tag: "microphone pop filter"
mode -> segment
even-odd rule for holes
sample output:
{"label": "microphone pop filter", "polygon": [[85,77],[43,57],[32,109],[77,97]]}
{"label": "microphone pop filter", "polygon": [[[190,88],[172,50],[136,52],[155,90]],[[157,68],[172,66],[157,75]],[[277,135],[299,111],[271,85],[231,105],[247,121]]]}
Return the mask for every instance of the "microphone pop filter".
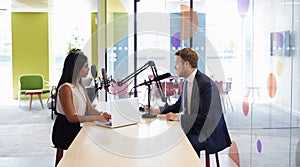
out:
{"label": "microphone pop filter", "polygon": [[91,66],[91,73],[93,78],[96,78],[97,76],[97,72],[96,67],[93,63]]}
{"label": "microphone pop filter", "polygon": [[102,73],[103,81],[105,90],[108,92],[109,92],[108,88],[109,86],[108,82],[107,75],[105,68],[103,68],[101,69]]}

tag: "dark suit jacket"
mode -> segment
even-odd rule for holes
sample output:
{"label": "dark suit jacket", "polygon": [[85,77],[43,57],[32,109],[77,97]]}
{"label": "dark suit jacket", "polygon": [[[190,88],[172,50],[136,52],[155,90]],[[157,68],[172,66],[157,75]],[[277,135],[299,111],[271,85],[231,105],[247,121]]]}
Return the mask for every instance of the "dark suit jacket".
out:
{"label": "dark suit jacket", "polygon": [[[199,143],[203,144],[203,148],[200,150],[205,150],[209,153],[215,153],[220,151],[231,145],[231,141],[226,124],[223,114],[221,103],[220,95],[217,87],[213,81],[209,77],[202,73],[198,70],[195,76],[192,92],[190,110],[190,115],[181,115],[181,121],[182,127],[187,136],[197,136]],[[172,105],[166,105],[161,114],[165,114],[169,112],[177,113],[181,112],[181,95],[176,103]]]}

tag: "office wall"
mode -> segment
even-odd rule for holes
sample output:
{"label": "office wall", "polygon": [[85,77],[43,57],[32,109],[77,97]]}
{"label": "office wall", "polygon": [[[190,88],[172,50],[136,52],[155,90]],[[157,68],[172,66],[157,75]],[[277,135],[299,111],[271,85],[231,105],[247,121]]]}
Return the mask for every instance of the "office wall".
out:
{"label": "office wall", "polygon": [[[53,50],[51,55],[50,53],[51,43],[53,48],[53,42],[57,42],[57,40],[53,41],[53,37],[49,38],[51,34],[48,26],[53,27],[51,24],[53,22],[48,22],[49,18],[49,13],[33,12],[13,12],[12,15],[12,66],[13,98],[17,99],[18,83],[18,79],[19,75],[27,73],[35,73],[44,74],[44,79],[56,84],[55,78],[50,78],[50,68],[52,60],[51,59],[55,58],[55,54],[58,50]],[[97,17],[97,13],[91,13],[91,35],[90,35],[92,42],[92,57],[91,64],[98,64],[97,43],[97,31],[98,29],[95,20]],[[55,69],[60,67],[53,67],[52,73],[55,73]],[[45,98],[48,98],[48,95],[45,95]]]}
{"label": "office wall", "polygon": [[29,73],[36,73],[44,75],[44,79],[47,80],[49,79],[49,56],[48,33],[48,13],[41,13],[37,12],[33,13],[29,12],[13,12],[12,15],[12,70],[13,82],[13,97],[17,99],[18,83],[18,79],[19,75]]}
{"label": "office wall", "polygon": [[[215,80],[230,81],[231,86],[228,95],[221,97],[224,101],[224,114],[231,134],[231,138],[237,144],[240,161],[240,166],[294,166],[299,163],[299,148],[296,148],[299,142],[299,133],[300,119],[299,114],[300,106],[298,102],[300,97],[299,84],[300,73],[299,72],[299,21],[299,6],[298,2],[294,0],[288,1],[270,0],[264,1],[252,1],[248,0],[228,1],[211,0],[202,2],[205,4],[197,4],[194,0],[194,9],[199,13],[205,13],[206,17],[205,37],[206,43],[205,48],[207,61],[206,66],[212,61],[211,69],[207,66],[208,74]],[[273,32],[283,32],[290,31],[292,39],[291,47],[295,49],[290,56],[276,55],[278,56],[271,56],[271,47],[270,34]],[[189,2],[185,1],[160,1],[156,3],[152,0],[143,0],[138,3],[138,17],[145,12],[157,11],[157,4],[165,5],[163,9],[158,11],[164,14],[171,13],[173,7],[179,11],[180,6]],[[141,50],[145,49],[154,50],[152,45],[148,45],[156,34],[152,33],[148,38],[137,45],[137,50]],[[146,19],[137,19],[138,31],[142,26],[155,25],[156,20],[152,18]],[[108,38],[106,43],[115,42],[113,29],[109,29],[107,32]],[[116,11],[108,10],[107,17],[111,19]],[[129,1],[122,1],[124,7],[131,5]],[[138,32],[138,40],[142,39],[144,34]],[[160,26],[169,28],[167,24],[159,24]],[[128,48],[132,50],[133,47],[129,41]],[[128,69],[135,64],[129,62]],[[278,50],[286,49],[281,46]],[[130,10],[126,10],[130,16]],[[272,161],[277,158],[280,161]],[[273,78],[269,79],[271,73]],[[127,25],[132,25],[130,21]],[[151,32],[156,32],[154,28]],[[157,43],[163,41],[159,39]],[[117,54],[116,58],[120,58]],[[142,63],[138,59],[138,63]]]}

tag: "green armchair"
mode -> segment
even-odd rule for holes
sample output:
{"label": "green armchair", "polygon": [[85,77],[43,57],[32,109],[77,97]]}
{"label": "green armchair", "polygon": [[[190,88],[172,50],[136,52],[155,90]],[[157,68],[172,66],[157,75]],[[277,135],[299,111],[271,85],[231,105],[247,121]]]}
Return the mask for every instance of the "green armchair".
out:
{"label": "green armchair", "polygon": [[29,110],[31,110],[32,101],[33,95],[38,95],[42,108],[44,108],[44,106],[42,100],[42,94],[46,94],[50,92],[49,86],[45,86],[48,82],[44,80],[44,79],[43,75],[39,74],[24,74],[19,76],[19,88],[18,92],[19,108],[21,103],[21,96],[25,95],[29,95],[30,97]]}

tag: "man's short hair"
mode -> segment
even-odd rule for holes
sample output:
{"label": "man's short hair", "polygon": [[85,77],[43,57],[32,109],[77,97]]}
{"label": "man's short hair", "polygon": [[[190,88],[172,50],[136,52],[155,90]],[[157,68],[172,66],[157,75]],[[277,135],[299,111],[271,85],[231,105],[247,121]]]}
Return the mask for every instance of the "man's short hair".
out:
{"label": "man's short hair", "polygon": [[175,55],[180,57],[185,61],[191,62],[190,63],[193,68],[198,68],[198,63],[199,57],[197,53],[198,52],[196,52],[190,48],[183,48],[185,49],[178,50],[175,54]]}

